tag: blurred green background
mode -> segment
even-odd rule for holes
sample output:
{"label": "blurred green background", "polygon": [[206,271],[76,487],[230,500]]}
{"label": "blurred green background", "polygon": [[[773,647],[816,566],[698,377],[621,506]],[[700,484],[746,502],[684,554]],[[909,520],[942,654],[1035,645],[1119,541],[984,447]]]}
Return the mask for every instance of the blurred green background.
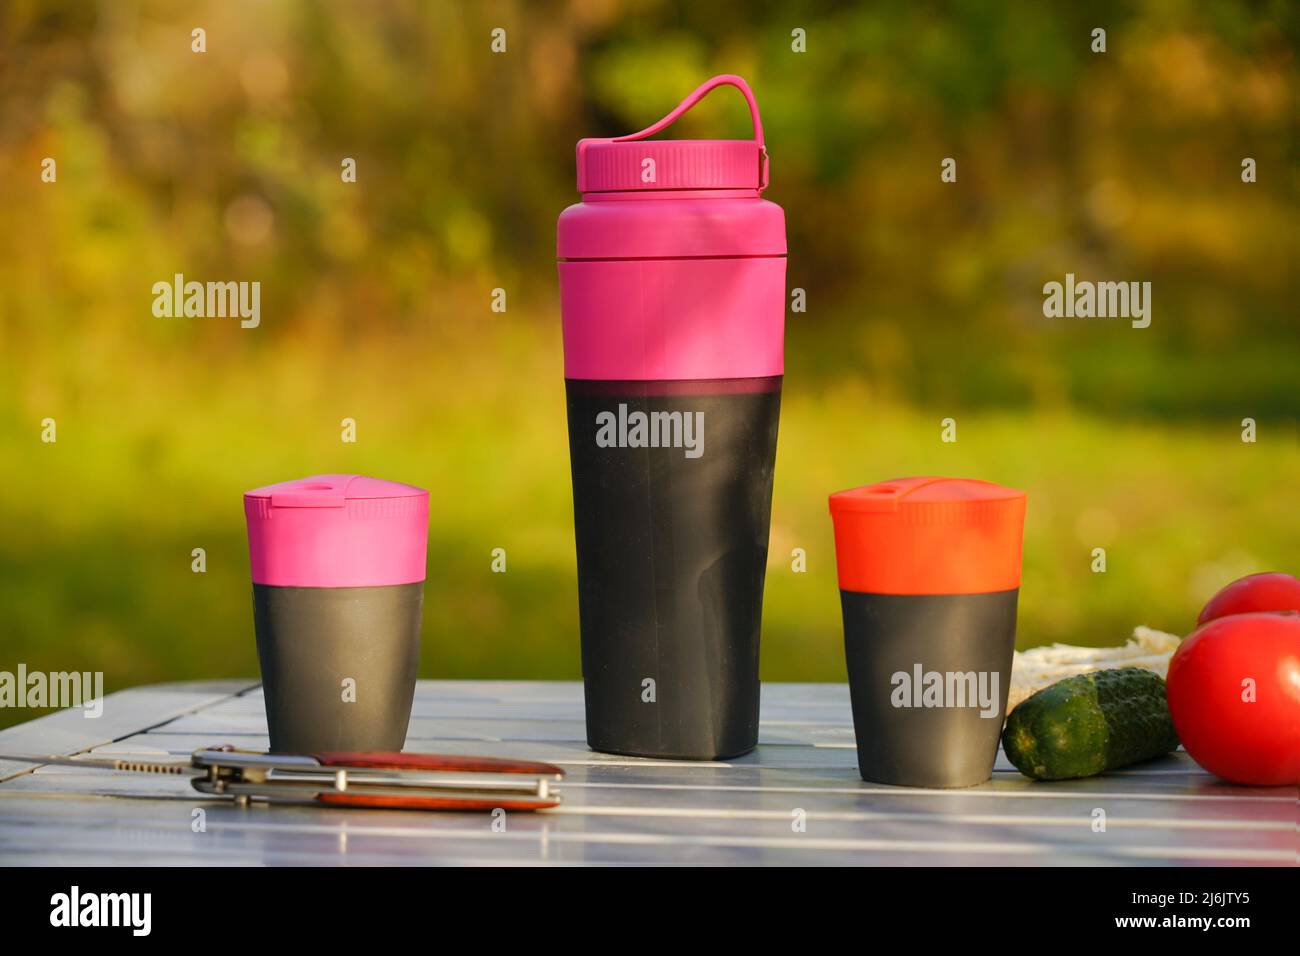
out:
{"label": "blurred green background", "polygon": [[[1238,574],[1300,567],[1297,280],[1295,4],[1176,0],[1137,4],[589,2],[7,2],[0,6],[0,610],[0,669],[103,670],[108,689],[172,679],[256,674],[242,490],[311,473],[356,471],[419,484],[433,492],[422,677],[578,678],[574,551],[554,259],[554,218],[575,197],[573,147],[577,138],[641,129],[712,73],[739,72],[755,87],[768,135],[774,199],[788,210],[791,286],[807,290],[807,313],[790,315],[761,669],[766,680],[844,679],[827,492],[905,474],[981,476],[1029,491],[1019,643],[1120,644],[1138,623],[1185,634],[1205,597]],[[1069,271],[1083,279],[1152,281],[1152,324],[1043,318],[1041,286]],[[155,319],[151,286],[180,272],[188,279],[261,281],[262,326],[244,331],[234,319]],[[709,97],[674,130],[677,136],[747,136],[742,100],[726,90]],[[957,183],[940,183],[942,158],[958,159]],[[1257,160],[1258,183],[1240,181],[1242,157]],[[941,419],[957,420],[958,442],[940,442]],[[492,549],[507,549],[507,573],[490,572]],[[1089,50],[1095,26],[1107,28],[1107,53]],[[341,182],[342,158],[356,158],[358,182]],[[191,572],[191,549],[206,548],[207,573]],[[807,574],[791,571],[791,549],[807,550]],[[340,441],[340,421],[357,420],[357,443]],[[1258,442],[1241,441],[1242,418],[1257,420]],[[41,182],[43,158],[56,158],[57,183]],[[193,28],[206,29],[207,53],[191,52]],[[1095,547],[1107,549],[1107,572],[1090,571]],[[496,287],[507,290],[507,313],[489,309]],[[41,442],[44,418],[57,421],[57,443]],[[506,29],[506,53],[489,49],[496,27]],[[806,30],[806,52],[792,52],[792,30]],[[0,725],[34,716],[8,709]]]}

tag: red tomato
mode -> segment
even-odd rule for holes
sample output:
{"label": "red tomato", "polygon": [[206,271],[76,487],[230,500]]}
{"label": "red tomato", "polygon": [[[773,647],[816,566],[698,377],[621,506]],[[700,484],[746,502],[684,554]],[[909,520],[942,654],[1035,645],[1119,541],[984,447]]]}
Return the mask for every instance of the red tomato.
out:
{"label": "red tomato", "polygon": [[1167,696],[1173,722],[1185,750],[1206,769],[1232,782],[1263,786],[1300,785],[1300,614],[1247,613],[1218,618],[1199,628],[1184,640],[1172,657],[1167,674]]}
{"label": "red tomato", "polygon": [[1198,625],[1229,615],[1248,612],[1293,610],[1300,611],[1300,580],[1289,574],[1278,572],[1250,574],[1233,582],[1222,589],[1205,605],[1198,618]]}

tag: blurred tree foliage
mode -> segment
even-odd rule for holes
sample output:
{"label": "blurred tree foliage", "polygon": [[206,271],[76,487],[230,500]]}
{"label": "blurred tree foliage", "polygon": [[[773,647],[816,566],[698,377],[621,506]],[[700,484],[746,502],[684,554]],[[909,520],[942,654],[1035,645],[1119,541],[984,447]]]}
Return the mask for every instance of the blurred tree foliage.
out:
{"label": "blurred tree foliage", "polygon": [[[457,321],[460,294],[479,296],[485,284],[515,289],[538,321],[553,322],[553,219],[574,196],[572,149],[577,138],[641,128],[712,72],[742,72],[759,91],[773,160],[772,198],[790,210],[791,282],[809,290],[809,311],[790,341],[796,366],[823,376],[864,370],[879,388],[920,401],[1052,402],[1079,399],[1095,407],[1176,415],[1218,412],[1240,398],[1262,412],[1296,412],[1294,381],[1278,359],[1296,359],[1295,5],[1180,0],[1127,4],[588,2],[201,3],[17,1],[3,8],[3,202],[10,221],[3,265],[6,338],[40,343],[50,326],[30,321],[34,310],[100,326],[137,310],[139,282],[183,263],[192,272],[265,276],[267,335],[234,339],[231,348],[258,348],[305,325],[341,325],[364,314],[368,328]],[[1065,274],[1153,281],[1155,322],[1138,340],[1107,325],[1042,321],[1041,284]],[[718,93],[684,119],[677,136],[746,135],[744,114],[733,97]],[[46,154],[62,160],[59,200],[31,172]],[[357,158],[360,188],[339,188],[340,157]],[[958,184],[939,183],[939,161],[957,159]],[[190,53],[189,30],[207,29],[208,53]],[[157,337],[203,335],[195,326],[141,331]],[[1241,183],[1242,157],[1258,161],[1259,183]],[[1107,53],[1091,52],[1090,30],[1108,29]],[[506,53],[489,51],[492,28],[506,29]],[[793,28],[807,31],[807,53],[791,52]],[[976,355],[962,345],[975,340],[995,346]]]}

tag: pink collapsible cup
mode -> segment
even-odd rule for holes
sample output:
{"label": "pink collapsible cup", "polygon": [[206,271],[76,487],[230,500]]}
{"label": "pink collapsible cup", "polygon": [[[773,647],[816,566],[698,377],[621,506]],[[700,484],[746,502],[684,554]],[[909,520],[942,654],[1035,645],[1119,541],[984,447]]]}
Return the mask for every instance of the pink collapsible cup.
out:
{"label": "pink collapsible cup", "polygon": [[[557,244],[578,569],[579,604],[588,743],[596,750],[645,756],[714,759],[744,754],[756,745],[759,707],[759,634],[783,365],[786,245],[783,209],[761,198],[769,175],[758,105],[743,78],[724,74],[705,82],[659,122],[631,136],[581,140],[577,147],[578,187],[583,199],[559,217]],[[738,87],[751,111],[752,140],[650,140],[720,84]]]}
{"label": "pink collapsible cup", "polygon": [[272,752],[306,753],[329,751],[399,751],[404,746],[416,681],[428,528],[428,492],[413,486],[356,475],[319,475],[255,489],[244,494],[253,586],[254,620]]}

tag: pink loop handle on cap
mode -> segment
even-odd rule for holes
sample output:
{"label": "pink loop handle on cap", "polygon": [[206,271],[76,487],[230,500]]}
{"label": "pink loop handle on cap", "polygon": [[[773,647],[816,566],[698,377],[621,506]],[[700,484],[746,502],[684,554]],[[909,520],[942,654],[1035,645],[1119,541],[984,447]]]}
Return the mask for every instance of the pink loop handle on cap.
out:
{"label": "pink loop handle on cap", "polygon": [[744,97],[749,108],[753,130],[753,138],[760,148],[765,151],[763,130],[758,106],[752,90],[741,76],[730,74],[722,74],[707,80],[686,97],[668,114],[652,125],[640,131],[611,139],[610,142],[624,142],[642,139],[655,134],[668,127],[715,88],[724,85],[731,85],[738,89]]}
{"label": "pink loop handle on cap", "polygon": [[[637,132],[616,137],[587,138],[578,143],[579,191],[640,188],[629,181],[629,169],[621,168],[620,155],[626,161],[628,157],[607,150],[617,149],[617,144],[629,144],[646,139],[668,127],[715,88],[725,85],[735,86],[744,97],[749,109],[758,161],[757,188],[761,191],[768,186],[768,159],[759,109],[754,94],[745,79],[735,74],[722,74],[705,81],[687,96],[668,114],[650,126]],[[729,146],[738,146],[748,141],[707,141],[669,140],[654,142],[664,148],[687,147],[705,152],[693,154],[712,179],[722,179],[728,186],[741,173],[736,165],[743,157]],[[749,179],[748,188],[754,188],[754,179]],[[711,188],[719,188],[722,183],[711,183]],[[735,187],[744,188],[744,184],[736,181]]]}

